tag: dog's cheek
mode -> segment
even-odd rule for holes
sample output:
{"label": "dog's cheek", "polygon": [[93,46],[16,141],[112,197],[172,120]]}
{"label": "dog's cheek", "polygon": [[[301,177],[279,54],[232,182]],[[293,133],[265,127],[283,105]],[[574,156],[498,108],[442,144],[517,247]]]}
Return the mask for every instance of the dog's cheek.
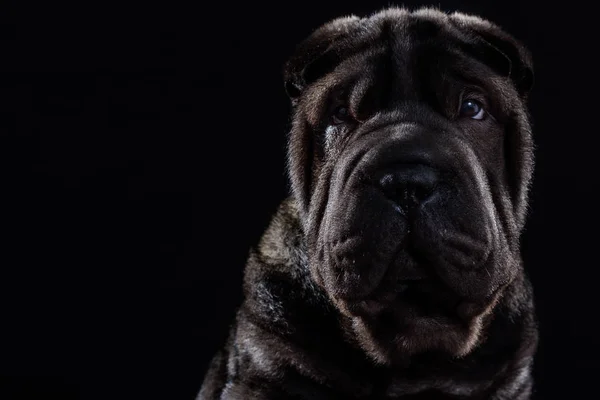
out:
{"label": "dog's cheek", "polygon": [[528,193],[533,171],[533,145],[530,130],[525,116],[516,114],[506,125],[504,148],[506,171],[517,225],[519,230],[523,227],[526,215],[528,198]]}
{"label": "dog's cheek", "polygon": [[396,210],[374,189],[366,188],[353,188],[349,185],[343,185],[338,179],[331,189],[332,194],[324,214],[323,239],[321,245],[325,256],[322,271],[329,292],[335,293],[336,297],[363,297],[377,287],[395,257],[398,248],[408,231],[407,220],[398,217]]}
{"label": "dog's cheek", "polygon": [[307,121],[300,116],[295,118],[290,134],[288,146],[288,173],[291,184],[292,193],[299,207],[300,212],[303,217],[307,216],[311,190],[313,183],[313,172],[314,168],[313,163],[314,140],[312,136],[312,131]]}

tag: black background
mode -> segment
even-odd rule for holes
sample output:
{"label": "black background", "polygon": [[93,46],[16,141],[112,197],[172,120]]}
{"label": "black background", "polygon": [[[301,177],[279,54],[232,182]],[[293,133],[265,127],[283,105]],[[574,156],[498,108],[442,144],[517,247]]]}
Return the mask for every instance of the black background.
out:
{"label": "black background", "polygon": [[[288,190],[284,167],[284,150],[289,108],[282,85],[281,68],[297,42],[328,19],[349,13],[368,14],[389,3],[372,1],[259,3],[220,1],[209,3],[98,2],[19,4],[24,8],[2,13],[2,72],[0,165],[1,231],[0,297],[0,399],[194,399],[209,359],[222,342],[240,299],[242,270],[250,246],[257,242],[271,215]],[[533,52],[537,79],[530,102],[537,145],[537,160],[530,215],[523,239],[523,254],[536,291],[542,337],[536,365],[537,398],[586,398],[596,385],[600,355],[597,330],[597,229],[599,225],[597,163],[597,21],[583,1],[559,4],[507,1],[449,1],[433,4],[447,11],[460,10],[490,18],[523,41]],[[404,2],[408,6],[432,3]]]}

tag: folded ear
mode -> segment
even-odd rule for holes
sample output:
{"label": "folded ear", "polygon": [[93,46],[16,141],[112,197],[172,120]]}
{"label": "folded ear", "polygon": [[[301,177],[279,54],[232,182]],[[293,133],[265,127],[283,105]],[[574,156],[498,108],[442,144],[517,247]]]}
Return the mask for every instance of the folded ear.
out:
{"label": "folded ear", "polygon": [[520,96],[525,99],[533,86],[534,78],[531,54],[522,43],[496,25],[490,22],[477,17],[454,12],[450,18],[460,30],[467,34],[474,43],[479,56],[482,60],[501,74],[510,78],[514,84]]}
{"label": "folded ear", "polygon": [[297,46],[293,54],[286,63],[284,67],[284,83],[286,92],[294,104],[300,96],[307,85],[314,81],[325,74],[336,65],[335,61],[339,58],[339,54],[332,50],[333,45],[338,42],[343,40],[358,24],[359,18],[355,16],[349,16],[336,19],[322,26],[315,31]]}

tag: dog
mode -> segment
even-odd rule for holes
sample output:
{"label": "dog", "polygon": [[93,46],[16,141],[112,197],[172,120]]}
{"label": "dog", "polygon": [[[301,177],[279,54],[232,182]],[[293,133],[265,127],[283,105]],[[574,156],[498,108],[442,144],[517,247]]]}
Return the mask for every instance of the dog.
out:
{"label": "dog", "polygon": [[534,159],[534,150],[527,100],[533,85],[532,56],[522,43],[495,24],[476,16],[430,9],[387,8],[366,17],[340,17],[321,26],[299,45],[284,67],[285,90],[290,99],[292,112],[287,153],[291,195],[280,206],[256,249],[250,252],[244,276],[244,296],[225,346],[213,358],[197,399],[529,399],[533,390],[532,370],[538,339],[532,287],[523,266],[519,241],[526,219]]}

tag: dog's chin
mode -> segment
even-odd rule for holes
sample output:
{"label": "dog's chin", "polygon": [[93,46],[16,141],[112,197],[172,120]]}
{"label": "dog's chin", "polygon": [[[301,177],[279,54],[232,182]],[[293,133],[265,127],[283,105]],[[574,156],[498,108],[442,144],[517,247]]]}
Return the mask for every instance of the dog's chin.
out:
{"label": "dog's chin", "polygon": [[476,348],[481,336],[484,318],[476,317],[470,323],[462,324],[452,319],[438,316],[412,316],[408,318],[398,318],[392,313],[381,313],[375,320],[363,317],[353,317],[352,322],[352,327],[360,345],[373,360],[380,364],[388,365],[403,364],[407,362],[411,356],[427,352],[438,352],[459,358],[467,355]]}
{"label": "dog's chin", "polygon": [[402,364],[411,356],[426,352],[441,352],[453,357],[464,357],[474,350],[478,345],[488,318],[497,302],[498,294],[483,303],[477,303],[460,298],[447,289],[443,288],[437,283],[426,280],[414,280],[416,281],[399,282],[394,292],[381,293],[373,298],[356,301],[339,301],[340,310],[350,319],[353,333],[359,344],[378,364]]}

